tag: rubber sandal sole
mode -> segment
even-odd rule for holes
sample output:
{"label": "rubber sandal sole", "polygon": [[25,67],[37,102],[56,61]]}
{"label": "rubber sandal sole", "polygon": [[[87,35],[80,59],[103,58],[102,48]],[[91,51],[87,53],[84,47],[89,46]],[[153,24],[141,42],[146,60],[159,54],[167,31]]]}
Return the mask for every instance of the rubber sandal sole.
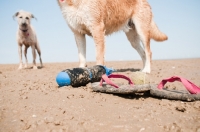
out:
{"label": "rubber sandal sole", "polygon": [[150,91],[153,88],[151,87],[156,87],[156,85],[145,84],[143,85],[136,85],[132,86],[128,85],[119,85],[119,88],[116,88],[108,84],[103,83],[101,87],[99,84],[100,83],[93,83],[92,86],[92,90],[95,92],[109,93],[118,94],[125,94],[138,93]]}
{"label": "rubber sandal sole", "polygon": [[200,94],[191,94],[186,91],[181,91],[171,90],[164,88],[161,90],[156,87],[152,87],[150,91],[150,94],[155,97],[163,98],[172,100],[176,100],[189,101],[193,101],[200,100]]}

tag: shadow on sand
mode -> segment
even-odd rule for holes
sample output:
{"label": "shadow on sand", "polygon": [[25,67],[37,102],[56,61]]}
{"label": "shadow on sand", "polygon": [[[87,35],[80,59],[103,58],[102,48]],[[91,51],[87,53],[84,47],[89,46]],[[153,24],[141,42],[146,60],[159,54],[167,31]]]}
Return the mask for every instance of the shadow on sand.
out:
{"label": "shadow on sand", "polygon": [[140,69],[128,68],[124,69],[115,69],[114,73],[115,72],[125,72],[129,71],[134,72],[142,70]]}

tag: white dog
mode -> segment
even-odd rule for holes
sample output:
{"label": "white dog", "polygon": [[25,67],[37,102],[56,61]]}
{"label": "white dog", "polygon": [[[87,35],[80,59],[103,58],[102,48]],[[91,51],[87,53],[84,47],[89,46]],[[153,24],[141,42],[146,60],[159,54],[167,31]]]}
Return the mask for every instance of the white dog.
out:
{"label": "white dog", "polygon": [[25,46],[24,51],[24,55],[26,60],[25,67],[26,69],[28,65],[27,54],[27,49],[28,49],[30,45],[32,49],[33,61],[33,69],[37,69],[36,62],[36,49],[38,53],[39,54],[41,67],[42,67],[41,51],[40,50],[39,44],[37,39],[36,34],[33,28],[30,23],[31,19],[34,18],[33,14],[30,13],[25,11],[18,11],[20,12],[16,12],[13,17],[16,17],[18,22],[17,40],[18,44],[18,49],[20,61],[19,68],[17,69],[21,69],[23,68],[22,53],[22,48],[23,44]]}
{"label": "white dog", "polygon": [[[146,0],[57,0],[60,7],[63,15],[69,26],[74,33],[76,42],[78,49],[80,63],[80,67],[86,67],[86,41],[85,36],[86,34],[93,37],[95,42],[96,48],[96,64],[104,65],[105,44],[105,40],[104,36],[120,30],[124,31],[133,48],[135,48],[141,57],[142,58],[144,67],[142,71],[150,74],[151,68],[151,59],[150,40],[151,38],[157,41],[162,41],[167,40],[167,36],[164,33],[160,32],[153,20],[152,17],[151,7]],[[143,47],[139,44],[141,40]]]}

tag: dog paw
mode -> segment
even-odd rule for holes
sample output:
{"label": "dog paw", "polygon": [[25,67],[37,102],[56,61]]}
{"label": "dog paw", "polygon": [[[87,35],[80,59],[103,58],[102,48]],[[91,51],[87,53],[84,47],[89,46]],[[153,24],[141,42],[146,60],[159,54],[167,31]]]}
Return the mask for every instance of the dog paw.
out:
{"label": "dog paw", "polygon": [[150,68],[146,68],[146,67],[142,70],[141,71],[141,72],[148,73],[152,72],[151,71],[151,69]]}
{"label": "dog paw", "polygon": [[24,68],[27,68],[28,66],[29,65],[25,64]]}
{"label": "dog paw", "polygon": [[23,66],[21,65],[18,67],[18,71],[19,70],[23,69]]}
{"label": "dog paw", "polygon": [[33,69],[38,69],[37,66],[33,66]]}
{"label": "dog paw", "polygon": [[148,73],[152,72],[149,70],[151,69],[147,69],[143,68],[145,69],[141,70],[141,72]]}
{"label": "dog paw", "polygon": [[87,65],[85,64],[80,64],[79,66],[80,68],[87,67]]}
{"label": "dog paw", "polygon": [[17,69],[20,70],[24,68],[20,67]]}

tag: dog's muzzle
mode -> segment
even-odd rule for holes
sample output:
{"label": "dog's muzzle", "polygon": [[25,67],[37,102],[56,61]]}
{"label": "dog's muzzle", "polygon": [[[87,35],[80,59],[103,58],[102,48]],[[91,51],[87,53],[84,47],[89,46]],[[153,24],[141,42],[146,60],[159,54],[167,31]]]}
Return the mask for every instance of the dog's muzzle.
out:
{"label": "dog's muzzle", "polygon": [[20,29],[23,33],[24,31],[24,33],[28,31],[28,29],[24,30]]}

